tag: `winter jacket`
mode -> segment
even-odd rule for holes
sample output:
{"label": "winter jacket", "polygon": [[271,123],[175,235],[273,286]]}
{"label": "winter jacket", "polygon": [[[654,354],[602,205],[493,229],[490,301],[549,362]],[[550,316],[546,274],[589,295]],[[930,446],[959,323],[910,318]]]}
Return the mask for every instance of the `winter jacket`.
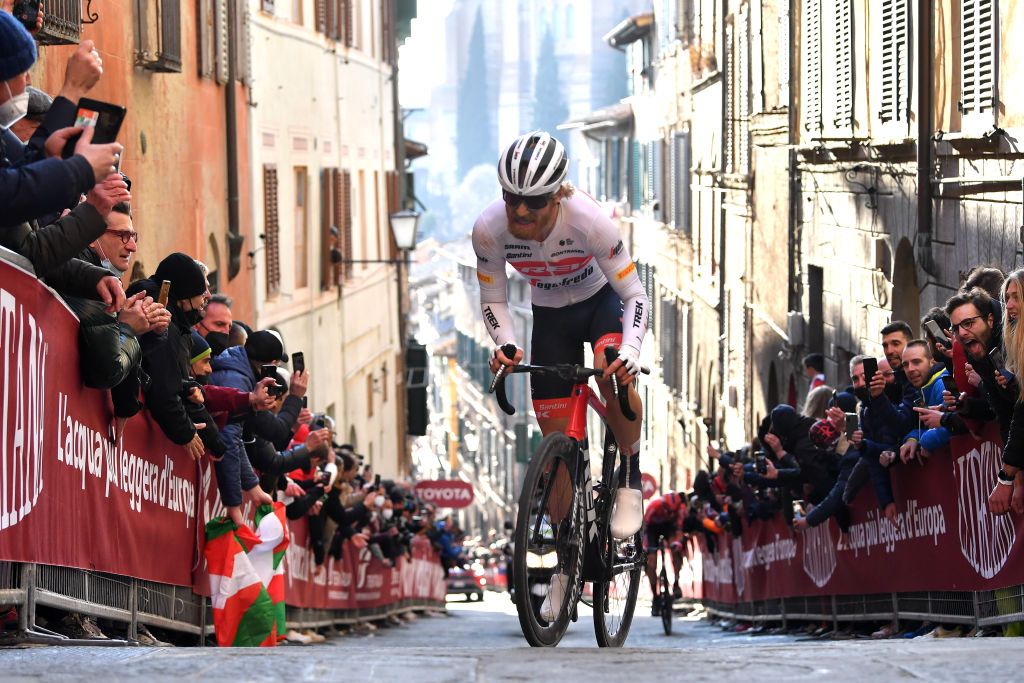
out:
{"label": "winter jacket", "polygon": [[[227,349],[213,360],[213,372],[210,379],[210,384],[233,388],[249,393],[255,389],[257,381],[243,346],[238,346]],[[250,490],[260,483],[253,470],[243,443],[243,423],[228,423],[221,431],[229,452],[220,466],[232,470],[226,474],[232,480],[237,477],[240,481],[242,490]],[[240,498],[235,503],[236,498],[231,494],[225,504],[230,506],[240,504]],[[222,489],[222,499],[226,492]]]}
{"label": "winter jacket", "polygon": [[860,452],[849,444],[844,435],[836,449],[839,456],[839,472],[835,484],[823,500],[808,513],[806,518],[809,527],[818,526],[837,514],[844,506],[843,497],[850,474],[861,456]]}
{"label": "winter jacket", "polygon": [[[168,309],[172,315],[171,323],[163,336],[150,331],[142,338],[157,337],[147,343],[153,345],[162,343],[163,347],[160,352],[146,353],[144,344],[142,366],[151,380],[145,394],[146,407],[169,440],[180,445],[188,444],[195,436],[196,429],[185,408],[181,395],[186,383],[191,381],[191,331],[183,314],[174,304],[169,304]],[[126,292],[129,296],[144,290],[150,296],[158,298],[160,285],[155,280],[145,279],[133,283]]]}
{"label": "winter jacket", "polygon": [[[917,405],[924,408],[943,404],[944,386],[940,378],[949,374],[941,363],[935,365],[930,369],[928,382],[920,388]],[[948,444],[950,437],[950,432],[946,427],[928,428],[919,422],[915,429],[911,430],[901,441],[905,442],[910,439],[914,439],[931,450]]]}

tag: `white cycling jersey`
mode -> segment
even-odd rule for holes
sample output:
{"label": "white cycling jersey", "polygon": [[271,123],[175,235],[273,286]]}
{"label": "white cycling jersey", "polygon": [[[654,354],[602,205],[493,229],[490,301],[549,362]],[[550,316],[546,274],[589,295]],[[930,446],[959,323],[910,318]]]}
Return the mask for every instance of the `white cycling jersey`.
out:
{"label": "white cycling jersey", "polygon": [[588,299],[609,282],[624,304],[622,345],[630,347],[638,354],[648,325],[650,303],[632,260],[615,225],[593,198],[577,190],[569,198],[561,200],[555,227],[543,242],[520,240],[509,232],[504,200],[496,200],[482,212],[473,227],[472,240],[476,255],[482,314],[491,337],[498,346],[515,342],[513,326],[507,302],[507,280],[505,264],[509,263],[527,279],[531,286],[533,305],[560,308]]}

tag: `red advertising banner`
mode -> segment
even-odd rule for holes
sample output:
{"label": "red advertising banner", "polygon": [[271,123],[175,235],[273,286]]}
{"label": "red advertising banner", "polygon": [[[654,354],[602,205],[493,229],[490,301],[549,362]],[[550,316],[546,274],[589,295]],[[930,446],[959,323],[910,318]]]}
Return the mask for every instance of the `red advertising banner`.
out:
{"label": "red advertising banner", "polygon": [[458,480],[435,480],[418,482],[415,487],[415,493],[423,502],[435,504],[440,507],[453,508],[461,508],[466,507],[472,503],[474,495],[473,487],[470,483]]}
{"label": "red advertising banner", "polygon": [[108,437],[112,413],[108,393],[84,388],[80,383],[76,320],[64,303],[30,274],[0,260],[0,369],[3,395],[0,412],[0,559],[77,567],[139,577],[170,584],[190,585],[197,536],[203,528],[196,520],[198,468],[182,449],[168,441],[145,413],[133,418],[122,439],[113,444]]}
{"label": "red advertising banner", "polygon": [[869,483],[851,506],[852,521],[848,534],[841,534],[834,520],[801,534],[793,532],[780,517],[748,526],[741,538],[721,536],[713,555],[691,547],[690,575],[695,581],[699,574],[704,598],[722,602],[752,601],[802,595],[860,594],[938,590],[990,590],[1024,583],[1024,547],[1015,543],[1024,530],[1024,520],[1014,516],[994,516],[987,510],[987,498],[996,481],[1002,450],[997,427],[993,423],[978,441],[971,437],[954,437],[949,450],[934,454],[925,465],[894,465],[891,475],[899,514],[894,524],[881,515]]}

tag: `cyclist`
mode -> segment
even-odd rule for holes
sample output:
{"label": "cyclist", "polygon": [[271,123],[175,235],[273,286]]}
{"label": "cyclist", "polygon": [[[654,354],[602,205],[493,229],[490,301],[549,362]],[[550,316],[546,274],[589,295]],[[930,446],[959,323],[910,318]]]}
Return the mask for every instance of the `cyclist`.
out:
{"label": "cyclist", "polygon": [[645,534],[645,549],[648,553],[645,573],[650,583],[654,598],[652,602],[652,616],[660,616],[659,585],[657,574],[658,548],[661,538],[665,538],[669,543],[673,565],[675,569],[674,596],[680,598],[679,572],[682,562],[682,540],[684,520],[688,510],[682,495],[675,492],[671,492],[649,501],[644,514]]}
{"label": "cyclist", "polygon": [[[641,422],[627,420],[612,395],[611,374],[628,390],[629,404],[637,416],[643,408],[632,381],[640,370],[639,355],[648,322],[650,303],[617,228],[594,199],[565,182],[569,162],[562,144],[545,132],[534,131],[518,137],[501,154],[497,169],[503,197],[486,207],[473,225],[472,240],[476,255],[482,314],[487,328],[497,348],[490,362],[491,371],[519,363],[524,357],[508,307],[506,263],[519,272],[530,283],[533,312],[531,355],[533,364],[584,363],[584,343],[591,343],[596,366],[605,370],[598,384],[607,405],[607,421],[626,460],[613,508],[611,530],[614,537],[625,540],[641,528],[643,520],[639,459]],[[543,434],[566,430],[571,383],[556,377],[536,375],[531,378],[532,403]],[[556,572],[540,613],[546,620],[559,612],[569,578]],[[610,364],[605,363],[604,348],[618,347],[617,358]],[[514,344],[517,350],[512,358],[506,357],[500,346]]]}

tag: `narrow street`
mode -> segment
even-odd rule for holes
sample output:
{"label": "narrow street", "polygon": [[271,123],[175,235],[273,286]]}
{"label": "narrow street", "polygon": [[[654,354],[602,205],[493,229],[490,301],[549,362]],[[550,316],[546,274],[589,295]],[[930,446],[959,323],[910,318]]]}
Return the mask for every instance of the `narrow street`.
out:
{"label": "narrow street", "polygon": [[1012,641],[997,638],[977,639],[854,641],[808,641],[786,636],[754,636],[726,633],[706,622],[679,617],[672,636],[662,634],[660,621],[649,617],[646,604],[634,623],[626,649],[601,651],[595,646],[587,611],[555,651],[525,648],[512,604],[504,594],[489,594],[483,603],[449,602],[449,617],[422,618],[408,625],[365,636],[336,638],[323,645],[283,647],[273,651],[243,649],[59,648],[0,651],[0,667],[5,681],[124,680],[282,681],[319,680],[341,677],[346,681],[406,681],[455,682],[521,680],[629,680],[641,675],[650,680],[718,681],[728,679],[861,681],[911,678],[931,681],[1000,678],[1024,662],[1024,656]]}

